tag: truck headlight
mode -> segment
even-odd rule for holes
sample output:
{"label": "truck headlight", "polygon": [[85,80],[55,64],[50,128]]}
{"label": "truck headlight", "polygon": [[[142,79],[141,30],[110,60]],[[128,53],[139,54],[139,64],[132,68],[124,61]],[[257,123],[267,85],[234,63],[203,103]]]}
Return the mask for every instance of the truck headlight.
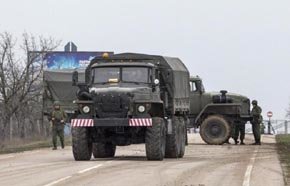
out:
{"label": "truck headlight", "polygon": [[138,111],[141,113],[145,112],[145,106],[141,105],[138,106]]}
{"label": "truck headlight", "polygon": [[82,110],[83,110],[84,113],[89,113],[90,111],[90,107],[88,106],[84,106]]}

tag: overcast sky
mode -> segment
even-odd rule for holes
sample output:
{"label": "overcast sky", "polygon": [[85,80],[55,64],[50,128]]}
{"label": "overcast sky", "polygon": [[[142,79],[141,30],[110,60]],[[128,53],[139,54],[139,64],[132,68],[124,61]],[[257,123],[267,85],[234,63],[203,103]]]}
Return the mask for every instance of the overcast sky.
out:
{"label": "overcast sky", "polygon": [[[192,75],[200,75],[203,79],[207,91],[218,91],[222,89],[226,89],[231,92],[239,93],[258,100],[263,109],[264,117],[269,110],[274,111],[274,119],[284,119],[290,99],[290,1],[258,0],[242,0],[238,1],[229,0],[201,1],[189,0],[93,0],[0,0],[0,32],[7,31],[19,36],[24,31],[38,35],[50,36],[63,41],[63,45],[68,41],[73,41],[78,46],[78,50],[89,51],[107,50],[117,52],[134,52],[165,55],[179,57],[188,67]],[[58,50],[63,50],[62,46]]]}

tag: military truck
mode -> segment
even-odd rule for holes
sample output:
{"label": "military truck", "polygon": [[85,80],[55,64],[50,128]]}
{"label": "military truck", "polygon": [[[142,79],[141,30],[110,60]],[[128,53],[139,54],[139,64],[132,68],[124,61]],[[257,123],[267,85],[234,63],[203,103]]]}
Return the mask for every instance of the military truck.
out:
{"label": "military truck", "polygon": [[73,155],[75,160],[90,160],[92,155],[96,158],[114,157],[117,146],[122,146],[145,143],[146,154],[147,160],[163,160],[164,157],[169,158],[182,158],[185,152],[186,130],[186,123],[188,119],[190,106],[189,95],[189,73],[186,67],[180,59],[176,58],[142,54],[128,53],[109,55],[98,57],[92,60],[85,73],[85,83],[78,83],[78,72],[73,73],[73,85],[79,86],[76,103],[78,107],[76,118],[71,120],[72,132],[72,141]]}
{"label": "military truck", "polygon": [[[68,121],[70,121],[71,120],[69,119],[74,117],[75,111],[78,107],[72,102],[74,101],[76,96],[76,92],[78,89],[77,87],[73,87],[71,81],[72,75],[75,70],[73,69],[45,69],[43,75],[43,111],[44,115],[49,115],[53,109],[53,105],[54,101],[59,101],[61,105],[62,108],[66,113],[68,117]],[[84,82],[85,80],[85,69],[78,69],[79,78],[79,82]]]}
{"label": "military truck", "polygon": [[190,121],[189,126],[192,127],[200,128],[200,134],[202,139],[208,144],[213,144],[215,145],[222,144],[230,138],[235,125],[238,124],[244,124],[250,120],[250,99],[244,96],[227,92],[226,90],[222,90],[219,92],[205,92],[201,77],[196,76],[190,78]]}

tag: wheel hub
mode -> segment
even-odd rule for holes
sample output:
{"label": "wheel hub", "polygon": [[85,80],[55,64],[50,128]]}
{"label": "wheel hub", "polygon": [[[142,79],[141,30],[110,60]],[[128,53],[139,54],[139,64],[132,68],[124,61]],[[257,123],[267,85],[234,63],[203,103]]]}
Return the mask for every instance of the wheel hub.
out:
{"label": "wheel hub", "polygon": [[220,135],[221,134],[221,130],[220,126],[219,126],[215,124],[210,127],[210,132],[212,136],[216,136],[215,137]]}

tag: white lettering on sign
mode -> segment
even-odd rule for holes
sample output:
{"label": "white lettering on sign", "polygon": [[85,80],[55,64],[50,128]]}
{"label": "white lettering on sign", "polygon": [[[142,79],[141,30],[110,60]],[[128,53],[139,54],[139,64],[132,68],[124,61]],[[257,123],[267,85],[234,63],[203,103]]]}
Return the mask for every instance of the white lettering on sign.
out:
{"label": "white lettering on sign", "polygon": [[79,63],[79,67],[85,67],[89,65],[90,61],[91,60],[80,60]]}

